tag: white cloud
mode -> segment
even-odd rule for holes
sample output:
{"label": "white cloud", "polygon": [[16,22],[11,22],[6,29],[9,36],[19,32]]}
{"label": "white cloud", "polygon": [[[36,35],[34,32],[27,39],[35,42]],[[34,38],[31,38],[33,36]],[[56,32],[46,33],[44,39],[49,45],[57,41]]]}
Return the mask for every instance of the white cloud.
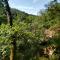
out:
{"label": "white cloud", "polygon": [[33,3],[35,3],[39,1],[40,0],[33,0]]}

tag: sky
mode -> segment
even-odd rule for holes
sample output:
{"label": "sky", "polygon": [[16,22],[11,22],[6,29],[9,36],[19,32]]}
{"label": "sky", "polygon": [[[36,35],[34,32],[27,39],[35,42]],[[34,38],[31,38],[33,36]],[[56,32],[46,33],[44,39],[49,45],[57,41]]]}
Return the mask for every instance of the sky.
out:
{"label": "sky", "polygon": [[52,0],[9,0],[9,4],[11,8],[15,8],[21,11],[23,11],[29,14],[37,15],[39,11],[40,11],[46,8],[45,5],[49,3],[50,1],[54,1]]}

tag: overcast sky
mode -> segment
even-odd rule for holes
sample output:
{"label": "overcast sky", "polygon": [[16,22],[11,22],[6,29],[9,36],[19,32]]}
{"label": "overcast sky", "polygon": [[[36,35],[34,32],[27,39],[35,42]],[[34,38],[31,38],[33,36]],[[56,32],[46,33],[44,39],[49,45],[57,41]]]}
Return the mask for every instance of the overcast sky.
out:
{"label": "overcast sky", "polygon": [[52,0],[9,0],[9,4],[11,8],[15,8],[21,10],[21,11],[25,11],[27,13],[37,15],[37,14],[41,9],[45,9],[45,6],[44,5],[49,3],[50,1],[54,1]]}

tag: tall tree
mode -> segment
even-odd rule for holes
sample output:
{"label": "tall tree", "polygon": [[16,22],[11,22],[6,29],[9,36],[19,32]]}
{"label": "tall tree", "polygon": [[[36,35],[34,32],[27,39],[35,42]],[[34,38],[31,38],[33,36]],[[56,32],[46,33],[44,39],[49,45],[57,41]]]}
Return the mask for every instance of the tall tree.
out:
{"label": "tall tree", "polygon": [[[9,5],[8,0],[2,0],[2,2],[4,6],[6,12],[7,18],[7,23],[10,24],[11,28],[12,28],[13,23],[12,22],[13,18],[12,20],[12,16]],[[15,47],[16,49],[16,42],[15,35],[13,35],[12,37],[11,35],[13,42],[11,44],[12,46],[10,54],[10,60],[15,60],[15,55],[16,51]]]}

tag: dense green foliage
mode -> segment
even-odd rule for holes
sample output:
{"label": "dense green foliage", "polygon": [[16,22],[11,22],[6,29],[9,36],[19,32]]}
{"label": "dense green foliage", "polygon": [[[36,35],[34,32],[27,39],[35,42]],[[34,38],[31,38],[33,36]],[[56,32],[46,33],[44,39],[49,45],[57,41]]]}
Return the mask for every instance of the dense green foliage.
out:
{"label": "dense green foliage", "polygon": [[[17,48],[16,53],[16,60],[42,60],[43,57],[43,60],[48,60],[49,58],[45,58],[47,57],[43,56],[42,49],[46,47],[54,45],[56,50],[55,51],[53,55],[53,58],[50,58],[52,60],[59,60],[60,52],[60,3],[56,2],[58,3],[54,2],[51,2],[48,6],[46,10],[41,12],[39,16],[31,15],[28,14],[24,12],[22,12],[16,9],[11,9],[13,20],[13,24],[12,29],[7,23],[7,19],[5,11],[1,3],[0,1],[0,57],[1,59],[3,55],[5,56],[6,60],[8,60],[10,55],[10,48],[12,47],[11,44],[14,38],[16,41]],[[47,39],[44,33],[45,31],[46,30],[53,30],[55,33],[53,37],[51,38],[48,37]],[[47,40],[47,43],[44,44],[45,40]]]}

